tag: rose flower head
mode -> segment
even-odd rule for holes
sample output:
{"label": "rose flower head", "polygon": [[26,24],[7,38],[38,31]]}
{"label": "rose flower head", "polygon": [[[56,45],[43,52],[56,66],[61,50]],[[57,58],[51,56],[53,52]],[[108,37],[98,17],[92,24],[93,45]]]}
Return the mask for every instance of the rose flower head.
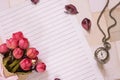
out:
{"label": "rose flower head", "polygon": [[22,58],[23,54],[23,50],[19,48],[15,48],[13,51],[13,56],[17,59],[18,59]]}
{"label": "rose flower head", "polygon": [[19,40],[23,38],[24,38],[24,37],[23,33],[19,31],[20,32],[13,33],[12,37],[18,40]]}
{"label": "rose flower head", "polygon": [[10,49],[14,49],[18,46],[18,42],[17,39],[13,38],[9,38],[11,39],[7,39],[6,42],[8,48]]}
{"label": "rose flower head", "polygon": [[40,62],[38,63],[37,63],[35,68],[37,72],[44,72],[46,70],[46,66],[45,63],[41,62]]}
{"label": "rose flower head", "polygon": [[23,38],[19,40],[19,47],[22,49],[27,49],[29,46],[29,42],[27,38]]}
{"label": "rose flower head", "polygon": [[39,53],[35,48],[29,48],[27,51],[26,55],[30,58],[32,59],[36,58]]}
{"label": "rose flower head", "polygon": [[4,43],[0,45],[0,53],[4,54],[5,53],[9,51],[9,50],[6,44]]}
{"label": "rose flower head", "polygon": [[30,59],[26,58],[24,58],[20,63],[20,65],[21,69],[22,69],[26,71],[30,70],[32,66],[32,63]]}

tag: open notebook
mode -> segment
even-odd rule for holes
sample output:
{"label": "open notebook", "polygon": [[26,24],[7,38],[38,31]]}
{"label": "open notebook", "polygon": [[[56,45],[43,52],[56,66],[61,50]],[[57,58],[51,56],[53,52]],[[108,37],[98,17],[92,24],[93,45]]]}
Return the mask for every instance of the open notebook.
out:
{"label": "open notebook", "polygon": [[64,0],[40,0],[40,3],[36,5],[32,5],[30,1],[27,1],[19,7],[10,9],[6,11],[0,13],[0,31],[1,29],[0,35],[2,38],[4,40],[10,37],[12,33],[19,31],[22,31],[29,40],[31,45],[32,46],[37,48],[40,52],[39,57],[46,63],[47,67],[47,71],[44,73],[35,73],[35,72],[28,77],[27,80],[54,80],[55,77],[59,77],[62,80],[103,80],[103,78],[99,71],[96,63],[93,57],[93,53],[91,53],[90,49],[84,36],[82,32],[81,26],[79,25],[73,15],[69,15],[64,13]]}

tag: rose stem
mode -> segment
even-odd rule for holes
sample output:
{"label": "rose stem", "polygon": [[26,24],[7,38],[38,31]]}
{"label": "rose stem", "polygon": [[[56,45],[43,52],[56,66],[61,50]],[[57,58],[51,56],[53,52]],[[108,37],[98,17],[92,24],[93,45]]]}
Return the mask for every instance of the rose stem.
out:
{"label": "rose stem", "polygon": [[10,59],[9,55],[8,57],[4,58],[3,60],[3,64],[5,67],[7,63]]}
{"label": "rose stem", "polygon": [[12,70],[13,73],[17,71],[16,70],[19,68],[19,64],[17,64]]}
{"label": "rose stem", "polygon": [[15,60],[8,66],[11,68],[17,65],[20,61],[21,60]]}

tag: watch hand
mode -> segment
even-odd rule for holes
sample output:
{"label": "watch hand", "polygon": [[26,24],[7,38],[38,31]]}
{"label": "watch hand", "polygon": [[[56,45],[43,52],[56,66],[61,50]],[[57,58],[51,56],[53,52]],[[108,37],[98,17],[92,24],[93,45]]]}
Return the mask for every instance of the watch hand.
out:
{"label": "watch hand", "polygon": [[102,51],[101,53],[102,59],[104,57]]}

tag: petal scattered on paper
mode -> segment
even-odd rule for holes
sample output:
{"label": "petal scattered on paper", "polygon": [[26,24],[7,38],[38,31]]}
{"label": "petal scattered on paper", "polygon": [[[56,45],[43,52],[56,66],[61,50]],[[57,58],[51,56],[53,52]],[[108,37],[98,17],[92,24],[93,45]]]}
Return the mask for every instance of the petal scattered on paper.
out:
{"label": "petal scattered on paper", "polygon": [[40,1],[38,0],[31,0],[31,2],[34,4],[36,4]]}
{"label": "petal scattered on paper", "polygon": [[85,18],[83,19],[81,24],[84,29],[88,31],[90,30],[91,26],[91,20],[87,18]]}
{"label": "petal scattered on paper", "polygon": [[65,5],[65,9],[66,9],[65,13],[74,15],[77,14],[78,14],[77,8],[72,4],[67,4],[69,5]]}
{"label": "petal scattered on paper", "polygon": [[55,78],[54,80],[61,80],[59,78]]}

